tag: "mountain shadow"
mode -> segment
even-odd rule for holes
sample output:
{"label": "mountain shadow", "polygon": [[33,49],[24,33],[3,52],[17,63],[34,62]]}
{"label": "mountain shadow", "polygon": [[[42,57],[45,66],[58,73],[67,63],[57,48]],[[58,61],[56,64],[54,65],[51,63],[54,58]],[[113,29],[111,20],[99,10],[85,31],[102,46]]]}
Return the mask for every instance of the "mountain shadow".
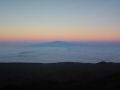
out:
{"label": "mountain shadow", "polygon": [[71,42],[59,41],[55,41],[53,42],[49,42],[37,44],[32,45],[32,46],[43,47],[67,47],[76,46],[80,46],[80,43],[75,42]]}

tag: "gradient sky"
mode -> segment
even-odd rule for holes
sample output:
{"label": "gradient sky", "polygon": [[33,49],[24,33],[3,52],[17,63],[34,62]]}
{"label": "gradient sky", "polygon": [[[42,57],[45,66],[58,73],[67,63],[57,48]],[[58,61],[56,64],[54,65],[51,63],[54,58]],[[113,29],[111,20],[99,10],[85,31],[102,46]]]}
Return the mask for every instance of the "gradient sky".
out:
{"label": "gradient sky", "polygon": [[120,41],[120,0],[0,0],[0,41],[46,41],[57,40],[78,41]]}

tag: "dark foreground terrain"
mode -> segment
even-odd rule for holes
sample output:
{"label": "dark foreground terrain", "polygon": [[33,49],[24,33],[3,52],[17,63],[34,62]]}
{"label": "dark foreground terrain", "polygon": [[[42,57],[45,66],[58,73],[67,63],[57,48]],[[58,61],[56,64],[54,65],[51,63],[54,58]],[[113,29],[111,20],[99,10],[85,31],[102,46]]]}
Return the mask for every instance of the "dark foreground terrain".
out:
{"label": "dark foreground terrain", "polygon": [[49,64],[33,63],[0,63],[0,90],[9,89],[14,90],[12,89],[19,90],[25,89],[28,90],[51,90],[120,90],[120,64],[118,63],[108,63],[102,62],[94,64],[86,63],[72,63],[68,62],[70,63],[53,63]]}

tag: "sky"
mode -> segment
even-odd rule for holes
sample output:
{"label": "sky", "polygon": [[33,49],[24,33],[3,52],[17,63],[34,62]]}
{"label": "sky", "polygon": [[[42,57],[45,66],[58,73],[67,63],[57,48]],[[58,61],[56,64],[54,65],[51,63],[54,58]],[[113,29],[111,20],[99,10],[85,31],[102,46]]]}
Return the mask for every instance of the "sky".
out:
{"label": "sky", "polygon": [[120,0],[0,0],[0,41],[12,41],[52,41],[56,40],[65,41],[114,41],[120,42]]}

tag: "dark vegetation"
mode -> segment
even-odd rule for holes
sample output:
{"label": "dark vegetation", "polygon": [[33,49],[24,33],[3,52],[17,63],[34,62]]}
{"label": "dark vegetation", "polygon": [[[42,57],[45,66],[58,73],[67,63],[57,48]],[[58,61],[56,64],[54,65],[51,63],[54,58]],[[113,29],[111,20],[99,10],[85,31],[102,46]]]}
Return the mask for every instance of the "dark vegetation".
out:
{"label": "dark vegetation", "polygon": [[24,89],[29,90],[52,90],[75,90],[111,90],[120,90],[120,64],[118,63],[110,63],[102,62],[94,64],[86,63],[71,63],[65,62],[67,63],[53,63],[49,64],[33,63],[0,63],[0,90],[9,89],[14,90],[12,89],[20,90]]}

